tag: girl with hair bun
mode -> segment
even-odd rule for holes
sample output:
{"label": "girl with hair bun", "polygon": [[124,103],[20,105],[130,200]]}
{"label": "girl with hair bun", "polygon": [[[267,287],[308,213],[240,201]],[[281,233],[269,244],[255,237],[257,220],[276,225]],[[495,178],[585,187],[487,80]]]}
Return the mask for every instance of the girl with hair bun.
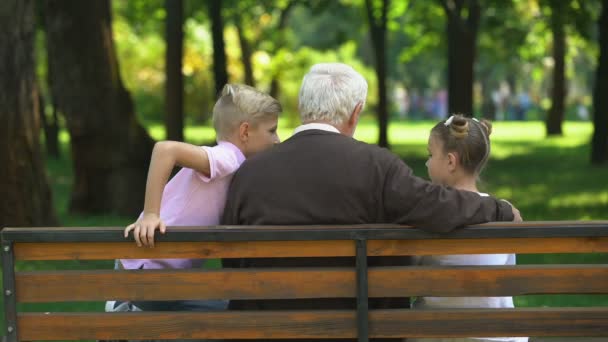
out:
{"label": "girl with hair bun", "polygon": [[[492,131],[492,124],[488,121],[465,117],[461,115],[452,115],[451,117],[440,122],[432,128],[428,143],[429,158],[426,165],[432,182],[477,193],[481,196],[489,196],[478,191],[477,184],[480,175],[488,160],[490,153],[490,142],[489,137]],[[413,308],[514,308],[512,297],[418,297]],[[515,265],[515,254],[475,254],[473,255],[458,255],[424,256],[419,258],[418,264],[425,265],[449,265],[453,266],[472,265]],[[409,338],[407,342],[488,342],[492,341],[511,342],[528,342],[528,337],[472,337],[468,338]]]}

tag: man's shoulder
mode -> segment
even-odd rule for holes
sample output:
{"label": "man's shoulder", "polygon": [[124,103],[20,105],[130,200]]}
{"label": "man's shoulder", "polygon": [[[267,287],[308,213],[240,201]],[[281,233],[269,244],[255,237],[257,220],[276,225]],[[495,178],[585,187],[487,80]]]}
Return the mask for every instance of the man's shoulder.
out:
{"label": "man's shoulder", "polygon": [[294,135],[282,143],[268,150],[259,153],[252,157],[247,159],[241,166],[239,171],[246,170],[253,168],[270,168],[276,165],[303,158],[310,158],[312,155],[317,160],[333,159],[340,154],[349,160],[359,160],[363,162],[388,165],[400,158],[385,148],[382,148],[376,145],[366,143],[344,135],[327,132],[314,133],[308,131]]}

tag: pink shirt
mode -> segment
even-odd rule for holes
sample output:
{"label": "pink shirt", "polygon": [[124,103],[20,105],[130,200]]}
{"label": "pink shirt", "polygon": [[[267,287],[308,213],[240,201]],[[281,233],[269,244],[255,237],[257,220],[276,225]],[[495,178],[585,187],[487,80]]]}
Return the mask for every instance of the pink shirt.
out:
{"label": "pink shirt", "polygon": [[[205,176],[191,169],[183,168],[168,182],[164,189],[161,204],[160,217],[167,226],[206,226],[218,224],[224,208],[228,188],[233,174],[238,169],[245,159],[243,154],[234,144],[224,141],[220,141],[217,146],[211,147],[201,146],[206,150],[210,164],[210,177]],[[138,269],[187,268],[200,267],[203,260],[179,259],[120,259],[124,269]]]}

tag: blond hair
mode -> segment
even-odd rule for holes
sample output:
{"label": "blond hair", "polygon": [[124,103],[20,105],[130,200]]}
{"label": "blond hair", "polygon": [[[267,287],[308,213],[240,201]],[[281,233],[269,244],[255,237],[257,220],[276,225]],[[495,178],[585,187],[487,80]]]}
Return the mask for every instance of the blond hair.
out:
{"label": "blond hair", "polygon": [[219,98],[215,104],[213,110],[213,124],[218,140],[226,139],[238,128],[241,123],[248,121],[254,125],[266,119],[278,116],[282,110],[280,103],[274,98],[247,85],[235,84],[226,84],[222,90]]}

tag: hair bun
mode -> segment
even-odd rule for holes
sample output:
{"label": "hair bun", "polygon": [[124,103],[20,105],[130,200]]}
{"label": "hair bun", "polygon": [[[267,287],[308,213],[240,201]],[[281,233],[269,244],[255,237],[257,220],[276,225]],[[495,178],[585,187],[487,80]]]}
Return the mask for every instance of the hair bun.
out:
{"label": "hair bun", "polygon": [[467,137],[469,132],[469,122],[463,115],[457,114],[459,115],[454,115],[449,126],[450,132],[454,137],[459,139]]}
{"label": "hair bun", "polygon": [[481,119],[480,122],[481,125],[485,130],[488,137],[488,139],[492,132],[492,124],[489,120],[483,119]]}

